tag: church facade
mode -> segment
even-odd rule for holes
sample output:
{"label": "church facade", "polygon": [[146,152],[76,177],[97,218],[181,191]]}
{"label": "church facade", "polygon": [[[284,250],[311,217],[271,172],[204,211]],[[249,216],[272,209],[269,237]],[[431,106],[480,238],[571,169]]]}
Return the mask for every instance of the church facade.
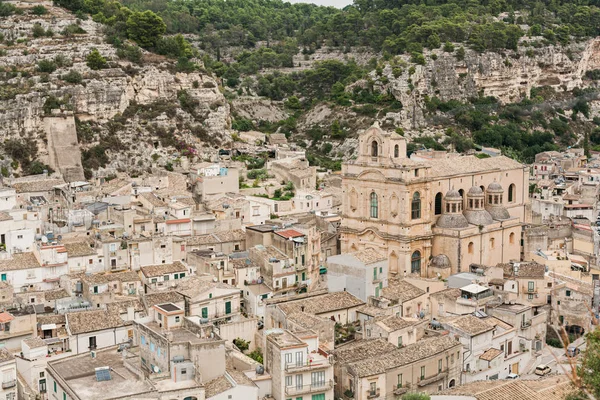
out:
{"label": "church facade", "polygon": [[412,274],[431,277],[438,276],[445,277],[456,272],[467,271],[471,263],[493,265],[520,259],[522,226],[528,210],[528,169],[521,164],[504,156],[482,159],[472,156],[458,156],[450,158],[415,161],[406,157],[407,141],[396,133],[385,132],[375,124],[360,135],[357,158],[342,165],[343,210],[341,232],[341,252],[351,252],[371,247],[388,256],[390,272],[402,276]]}

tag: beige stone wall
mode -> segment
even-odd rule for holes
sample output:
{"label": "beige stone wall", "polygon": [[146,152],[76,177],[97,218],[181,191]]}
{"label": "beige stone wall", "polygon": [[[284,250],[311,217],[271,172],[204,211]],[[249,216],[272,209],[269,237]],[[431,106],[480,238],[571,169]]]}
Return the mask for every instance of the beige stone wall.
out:
{"label": "beige stone wall", "polygon": [[[411,256],[418,250],[421,256],[421,276],[428,276],[426,269],[431,256],[446,254],[453,260],[453,269],[458,270],[458,264],[467,266],[471,262],[491,265],[512,259],[520,259],[521,222],[525,221],[528,214],[528,173],[525,168],[518,166],[510,170],[495,169],[478,173],[459,173],[446,177],[432,177],[430,164],[417,162],[403,157],[406,144],[403,138],[393,133],[386,133],[373,126],[359,137],[359,158],[342,166],[342,188],[344,195],[342,211],[343,219],[340,238],[342,252],[350,252],[371,247],[389,256],[391,273],[411,274]],[[469,238],[464,240],[456,235],[438,231],[431,231],[438,217],[435,213],[435,197],[439,192],[443,197],[449,189],[468,191],[473,185],[486,187],[493,182],[499,182],[504,189],[503,204],[515,220],[499,222],[480,232],[476,226],[468,230]],[[412,219],[411,204],[416,192],[421,200],[421,213],[419,218]],[[377,218],[371,216],[371,193],[377,194]],[[466,249],[472,241],[474,249],[472,254],[467,253]],[[399,144],[400,156],[396,158],[394,148]],[[508,192],[511,184],[513,196],[510,202]],[[372,147],[377,147],[377,156],[373,156]],[[437,235],[449,236],[438,241]],[[508,243],[512,233],[513,242]],[[490,245],[493,238],[494,246]]]}

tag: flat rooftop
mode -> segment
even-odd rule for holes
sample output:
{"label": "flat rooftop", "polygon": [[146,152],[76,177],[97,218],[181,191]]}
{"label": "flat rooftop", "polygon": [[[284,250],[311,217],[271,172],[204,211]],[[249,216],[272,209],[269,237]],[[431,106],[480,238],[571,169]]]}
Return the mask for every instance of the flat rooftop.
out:
{"label": "flat rooftop", "polygon": [[[73,391],[79,399],[93,399],[100,400],[136,396],[154,391],[150,383],[140,380],[123,365],[123,357],[114,347],[106,350],[97,351],[94,359],[87,353],[65,358],[48,363],[49,371],[53,376],[57,375],[65,381],[69,389]],[[111,367],[111,380],[97,382],[95,369],[102,367]]]}
{"label": "flat rooftop", "polygon": [[268,340],[271,341],[281,348],[303,346],[307,346],[304,342],[290,332],[282,330],[283,331],[274,332],[268,335]]}

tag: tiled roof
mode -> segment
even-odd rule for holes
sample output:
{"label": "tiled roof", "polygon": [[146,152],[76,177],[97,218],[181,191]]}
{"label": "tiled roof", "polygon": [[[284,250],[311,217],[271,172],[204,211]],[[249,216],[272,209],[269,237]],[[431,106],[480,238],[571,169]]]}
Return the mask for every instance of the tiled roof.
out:
{"label": "tiled roof", "polygon": [[406,281],[395,278],[388,279],[388,287],[382,289],[381,296],[394,302],[401,304],[405,302],[416,298],[425,294],[425,291],[413,285]]}
{"label": "tiled roof", "polygon": [[32,252],[26,252],[22,253],[13,254],[11,259],[0,260],[0,271],[5,271],[25,269],[32,268],[41,267],[37,259]]}
{"label": "tiled roof", "polygon": [[110,273],[82,274],[79,278],[89,284],[96,285],[106,284],[112,282],[118,281],[123,282],[132,282],[141,281],[138,273],[134,271],[123,271],[125,272]]}
{"label": "tiled roof", "polygon": [[398,348],[387,341],[387,340],[378,338],[371,340],[361,339],[335,348],[334,353],[336,362],[341,363],[351,363],[362,359],[376,357],[393,351]]}
{"label": "tiled roof", "polygon": [[186,244],[189,246],[193,246],[213,244],[230,242],[235,241],[240,241],[245,240],[245,233],[241,230],[232,230],[208,234],[202,235],[193,236],[185,238]]}
{"label": "tiled roof", "polygon": [[567,377],[563,375],[545,377],[535,380],[511,380],[479,381],[459,386],[452,389],[448,389],[438,394],[452,396],[470,396],[474,397],[478,400],[562,400],[566,398],[567,394],[574,392],[573,386]]}
{"label": "tiled roof", "polygon": [[367,265],[382,261],[388,258],[384,255],[371,248],[368,248],[363,250],[352,253],[350,254],[356,258],[363,263]]}
{"label": "tiled roof", "polygon": [[33,338],[23,339],[23,342],[31,349],[39,348],[47,346],[45,341],[38,337],[31,337]]}
{"label": "tiled roof", "polygon": [[445,318],[441,320],[442,324],[452,327],[465,333],[468,335],[475,336],[493,329],[492,325],[485,322],[485,321],[470,314],[465,316],[453,317]]}
{"label": "tiled roof", "polygon": [[472,174],[480,172],[487,172],[497,170],[503,170],[522,169],[523,165],[514,160],[504,156],[495,157],[484,159],[480,159],[472,155],[443,159],[437,159],[423,162],[431,168],[430,176],[435,177],[443,177],[461,174]]}
{"label": "tiled roof", "polygon": [[156,304],[169,303],[176,303],[184,301],[184,297],[179,293],[175,291],[163,291],[165,292],[160,292],[148,294],[144,295],[143,300],[147,308],[149,308]]}
{"label": "tiled roof", "polygon": [[51,191],[55,186],[62,185],[66,183],[61,179],[40,179],[38,180],[32,180],[24,182],[13,183],[12,186],[16,191],[18,193],[43,192]]}
{"label": "tiled roof", "polygon": [[64,248],[65,246],[68,256],[69,257],[77,257],[95,255],[97,254],[96,249],[92,248],[89,241],[84,241],[80,242],[64,243]]}
{"label": "tiled roof", "polygon": [[163,201],[157,197],[154,193],[150,192],[146,192],[141,194],[141,198],[142,197],[146,200],[154,207],[168,207],[168,204]]}
{"label": "tiled roof", "polygon": [[66,319],[67,327],[72,335],[79,334],[124,326],[124,322],[117,313],[103,310],[96,310],[92,311],[85,311],[69,313],[66,314]]}
{"label": "tiled roof", "polygon": [[46,301],[50,300],[54,300],[71,297],[70,296],[66,290],[62,288],[59,289],[46,291],[44,293],[45,299]]}
{"label": "tiled roof", "polygon": [[451,300],[455,300],[461,295],[461,291],[460,288],[450,288],[434,293],[430,294],[430,297],[439,298],[445,298]]}
{"label": "tiled roof", "polygon": [[498,266],[503,268],[504,274],[504,278],[511,279],[544,279],[545,271],[545,267],[543,264],[539,264],[535,262],[531,262],[529,263],[520,263],[515,273],[515,266],[511,264],[499,264]]}
{"label": "tiled roof", "polygon": [[14,358],[14,357],[7,349],[3,347],[4,348],[0,348],[0,363],[1,363],[13,360]]}
{"label": "tiled roof", "polygon": [[290,238],[301,237],[305,236],[305,235],[297,231],[292,229],[288,229],[288,230],[277,231],[274,233],[284,238]]}
{"label": "tiled roof", "polygon": [[352,363],[348,365],[349,369],[358,377],[365,377],[383,373],[390,369],[410,364],[415,362],[420,361],[461,345],[459,342],[447,336],[440,336],[421,340],[416,343],[401,348],[397,348],[393,351],[387,353],[380,356],[373,357]]}
{"label": "tiled roof", "polygon": [[374,318],[372,321],[387,328],[391,331],[399,330],[417,324],[417,322],[413,320],[409,320],[393,315],[386,315],[388,316],[378,317]]}
{"label": "tiled roof", "polygon": [[503,351],[493,348],[491,348],[482,353],[479,358],[485,361],[491,361],[495,358],[501,354],[503,354]]}
{"label": "tiled roof", "polygon": [[234,387],[229,380],[223,375],[210,381],[205,383],[205,396],[207,399],[217,395],[224,392]]}
{"label": "tiled roof", "polygon": [[171,264],[165,264],[153,265],[140,268],[145,277],[156,277],[161,276],[167,274],[183,272],[187,272],[187,268],[180,261],[176,261]]}
{"label": "tiled roof", "polygon": [[15,319],[14,318],[10,313],[6,312],[2,312],[1,314],[0,312],[0,323],[6,323],[11,321]]}
{"label": "tiled roof", "polygon": [[341,292],[336,292],[310,297],[304,299],[287,302],[278,305],[284,312],[286,314],[290,314],[294,312],[302,311],[316,315],[333,311],[360,306],[365,303],[345,290]]}

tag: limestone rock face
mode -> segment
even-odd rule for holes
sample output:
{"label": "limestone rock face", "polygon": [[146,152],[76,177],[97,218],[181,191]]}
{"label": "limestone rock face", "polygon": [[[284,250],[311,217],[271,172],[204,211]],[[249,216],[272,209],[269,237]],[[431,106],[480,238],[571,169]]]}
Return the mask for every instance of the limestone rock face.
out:
{"label": "limestone rock face", "polygon": [[[435,96],[444,101],[454,99],[463,101],[481,94],[498,98],[501,103],[517,102],[529,95],[531,88],[551,85],[558,92],[586,86],[586,82],[582,79],[586,71],[600,68],[600,39],[596,38],[566,46],[549,46],[533,50],[522,43],[517,52],[506,51],[504,55],[493,52],[479,53],[466,49],[464,60],[458,60],[453,53],[446,53],[441,50],[434,51],[437,57],[434,61],[428,54],[426,65],[415,65],[413,74],[408,66],[402,69],[402,73],[396,77],[392,74],[392,67],[388,66],[383,70],[383,75],[379,78],[374,71],[371,75],[374,81],[379,81],[381,90],[389,89],[404,106],[401,111],[387,116],[406,129],[417,129],[425,127],[426,123],[423,112],[425,96]],[[404,61],[410,66],[409,57],[403,56]],[[382,77],[387,78],[384,85]]]}

